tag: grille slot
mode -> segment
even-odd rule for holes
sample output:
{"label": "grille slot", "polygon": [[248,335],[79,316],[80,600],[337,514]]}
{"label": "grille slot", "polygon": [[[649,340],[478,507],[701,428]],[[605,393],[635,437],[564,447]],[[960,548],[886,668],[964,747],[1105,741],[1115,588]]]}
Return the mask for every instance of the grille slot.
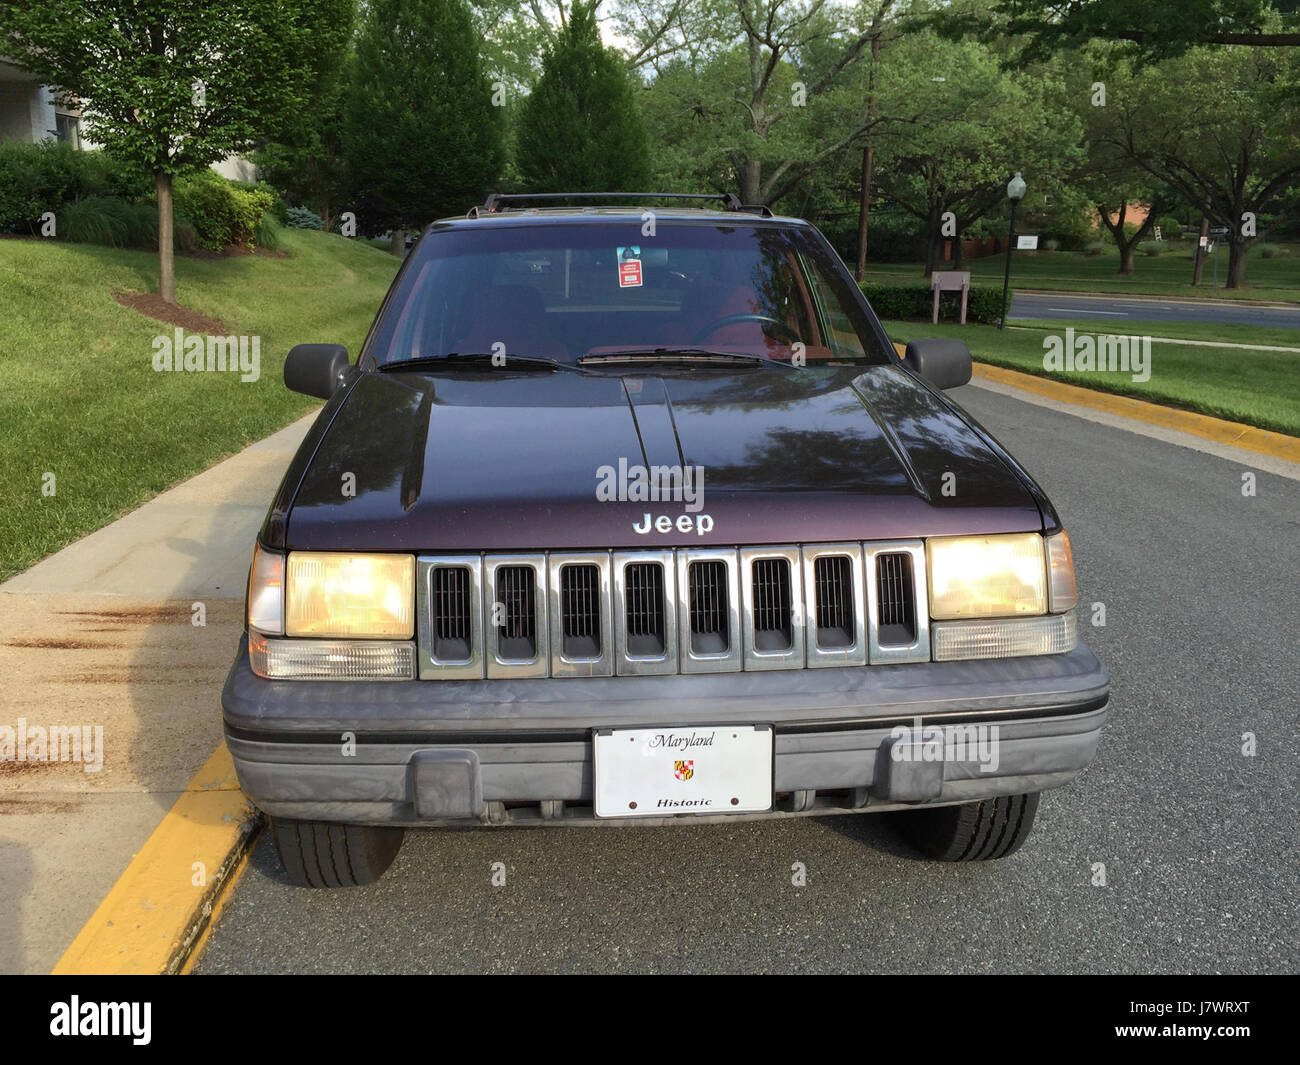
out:
{"label": "grille slot", "polygon": [[876,558],[876,579],[878,602],[878,627],[877,642],[882,645],[909,645],[916,640],[915,590],[911,556],[906,553],[881,553]]}
{"label": "grille slot", "polygon": [[564,656],[573,659],[592,659],[600,656],[602,647],[601,616],[602,609],[599,568],[593,564],[568,564],[561,567],[560,582],[561,638]]}
{"label": "grille slot", "polygon": [[723,561],[708,560],[692,562],[688,568],[689,608],[689,624],[691,651],[699,655],[726,654],[730,648],[728,582],[727,567]]}
{"label": "grille slot", "polygon": [[465,566],[438,567],[433,571],[432,592],[432,630],[433,656],[441,662],[464,662],[471,658],[473,651],[471,609],[471,573]]}
{"label": "grille slot", "polygon": [[756,650],[768,652],[790,650],[793,646],[790,563],[784,558],[766,558],[752,561],[753,641]]}
{"label": "grille slot", "polygon": [[635,656],[656,657],[664,654],[667,646],[664,593],[664,567],[658,563],[633,563],[626,566],[624,579],[625,621],[628,653]]}
{"label": "grille slot", "polygon": [[497,650],[500,658],[508,660],[531,660],[537,656],[537,623],[534,570],[527,566],[502,565],[496,569],[495,594],[491,620],[497,629]]}
{"label": "grille slot", "polygon": [[816,641],[820,648],[846,648],[854,645],[856,638],[854,618],[853,572],[851,559],[845,556],[829,555],[815,559],[814,573]]}

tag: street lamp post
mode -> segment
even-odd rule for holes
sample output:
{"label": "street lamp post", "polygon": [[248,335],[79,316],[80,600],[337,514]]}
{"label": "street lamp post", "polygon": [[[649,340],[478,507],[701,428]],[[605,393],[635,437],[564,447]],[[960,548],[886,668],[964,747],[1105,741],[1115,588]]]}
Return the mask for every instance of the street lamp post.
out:
{"label": "street lamp post", "polygon": [[1006,262],[1004,280],[1004,289],[1002,301],[1002,313],[999,319],[998,326],[999,330],[1003,329],[1008,312],[1008,302],[1009,280],[1012,250],[1015,238],[1014,226],[1016,206],[1026,193],[1026,184],[1021,177],[1021,173],[1017,171],[1007,187],[1007,195],[1010,202],[1010,218],[1009,231],[1006,254]]}

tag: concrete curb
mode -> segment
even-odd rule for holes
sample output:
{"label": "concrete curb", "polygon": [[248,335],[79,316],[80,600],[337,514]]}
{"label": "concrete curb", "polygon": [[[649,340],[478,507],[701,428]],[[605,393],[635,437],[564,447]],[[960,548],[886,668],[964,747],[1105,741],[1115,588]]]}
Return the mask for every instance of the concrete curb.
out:
{"label": "concrete curb", "polygon": [[196,957],[217,912],[238,879],[262,826],[261,816],[249,804],[239,789],[230,755],[223,743],[194,777],[54,967],[53,975],[151,975],[180,973]]}

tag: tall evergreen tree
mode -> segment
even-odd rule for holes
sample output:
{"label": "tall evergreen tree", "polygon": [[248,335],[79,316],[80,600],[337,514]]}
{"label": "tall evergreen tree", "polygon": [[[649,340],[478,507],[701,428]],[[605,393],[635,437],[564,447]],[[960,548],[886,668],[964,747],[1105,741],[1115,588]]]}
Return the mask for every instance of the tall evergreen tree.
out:
{"label": "tall evergreen tree", "polygon": [[461,213],[480,200],[500,174],[503,160],[501,110],[493,105],[491,85],[481,66],[477,39],[466,0],[373,0],[367,6],[348,73],[343,103],[342,147],[350,169],[354,191],[352,206],[365,232],[395,231],[394,250],[399,250],[401,232],[441,216]]}
{"label": "tall evergreen tree", "polygon": [[518,135],[518,168],[529,191],[632,191],[641,188],[649,172],[647,139],[635,92],[622,61],[601,45],[593,4],[575,2],[565,27],[544,60],[542,76],[524,104]]}

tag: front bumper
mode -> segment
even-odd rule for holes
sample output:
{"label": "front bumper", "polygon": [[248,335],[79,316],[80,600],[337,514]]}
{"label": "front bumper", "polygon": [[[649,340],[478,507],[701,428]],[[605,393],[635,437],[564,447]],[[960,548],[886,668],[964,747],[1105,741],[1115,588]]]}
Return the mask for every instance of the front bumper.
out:
{"label": "front bumper", "polygon": [[[572,823],[627,824],[628,819],[598,820],[592,816],[592,729],[767,723],[775,729],[774,806],[772,812],[634,819],[640,824],[910,808],[1043,790],[1070,782],[1094,759],[1109,707],[1107,671],[1082,643],[1068,654],[997,660],[703,675],[515,680],[348,682],[269,681],[252,674],[243,640],[222,695],[227,742],[244,792],[271,816],[380,825]],[[898,759],[898,726],[913,727],[919,719],[923,726],[941,726],[948,735],[968,725],[996,726],[996,761]]]}

